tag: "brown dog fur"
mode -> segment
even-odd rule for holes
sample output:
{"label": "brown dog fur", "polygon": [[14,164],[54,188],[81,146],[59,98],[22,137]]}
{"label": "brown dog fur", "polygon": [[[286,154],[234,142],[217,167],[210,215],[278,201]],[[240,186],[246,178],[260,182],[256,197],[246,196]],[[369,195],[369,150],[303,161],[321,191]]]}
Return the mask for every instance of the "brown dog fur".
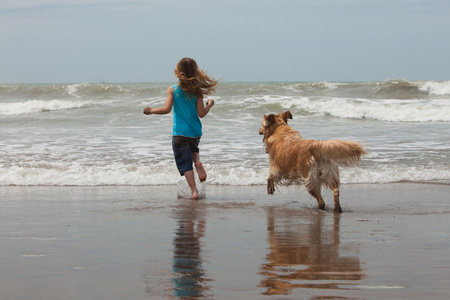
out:
{"label": "brown dog fur", "polygon": [[259,130],[259,134],[264,135],[264,141],[270,161],[270,174],[267,180],[267,190],[269,194],[273,194],[275,189],[276,184],[304,184],[311,195],[317,199],[319,209],[324,209],[325,203],[321,195],[321,187],[325,186],[329,188],[333,191],[334,203],[334,212],[342,212],[339,201],[339,189],[340,183],[338,166],[350,166],[358,164],[361,156],[367,154],[362,145],[356,142],[352,141],[331,140],[327,141],[307,140],[302,138],[300,134],[287,124],[287,120],[292,118],[290,111],[286,111],[277,115],[273,114],[263,117],[262,125]]}

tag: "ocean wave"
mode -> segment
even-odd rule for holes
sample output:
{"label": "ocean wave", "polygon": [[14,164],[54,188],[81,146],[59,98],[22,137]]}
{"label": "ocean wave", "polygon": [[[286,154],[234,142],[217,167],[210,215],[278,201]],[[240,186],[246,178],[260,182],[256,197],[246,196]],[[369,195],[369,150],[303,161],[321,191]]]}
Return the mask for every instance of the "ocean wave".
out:
{"label": "ocean wave", "polygon": [[434,166],[432,167],[416,166],[380,165],[376,166],[361,168],[343,168],[340,173],[342,183],[350,184],[351,183],[371,183],[369,184],[382,183],[409,182],[448,182],[450,179],[450,168],[447,166]]}
{"label": "ocean wave", "polygon": [[428,81],[424,83],[418,88],[422,91],[428,92],[429,94],[434,95],[450,95],[450,81],[438,82],[436,82]]}
{"label": "ocean wave", "polygon": [[[173,185],[178,183],[182,177],[180,177],[174,165],[167,167],[167,163],[162,163],[151,166],[129,166],[125,165],[95,166],[84,166],[77,163],[72,163],[68,165],[59,164],[54,166],[47,165],[43,166],[29,167],[13,166],[6,168],[0,168],[0,186],[14,185],[21,186],[93,186],[116,185],[130,185],[134,186],[151,185]],[[242,167],[232,168],[223,168],[211,167],[205,164],[205,167],[208,171],[209,183],[220,185],[251,185],[264,184],[266,175],[269,170],[260,171]]]}
{"label": "ocean wave", "polygon": [[81,83],[75,83],[73,84],[36,84],[0,85],[0,100],[45,100],[60,99],[64,100],[77,99],[87,100],[96,99],[128,99],[138,97],[143,98],[147,96],[164,95],[169,84],[143,83],[113,84],[101,83],[97,84]]}
{"label": "ocean wave", "polygon": [[[98,186],[121,185],[139,186],[152,185],[175,185],[183,178],[179,176],[174,165],[168,166],[166,162],[150,166],[129,166],[120,164],[107,166],[88,166],[74,163],[68,165],[31,167],[12,166],[0,168],[0,186],[14,185],[19,186]],[[378,165],[352,168],[340,168],[340,178],[342,184],[369,183],[389,183],[406,181],[411,182],[448,182],[450,178],[450,168],[446,166],[432,166],[434,167]],[[233,167],[223,167],[204,165],[208,173],[208,184],[217,185],[244,186],[249,185],[265,185],[270,168],[251,168],[243,166]]]}
{"label": "ocean wave", "polygon": [[[84,84],[75,84],[71,85],[68,85],[65,89],[65,90],[69,96],[70,95],[78,98],[81,97],[77,95],[78,89],[79,87],[83,87],[83,85]],[[87,86],[85,85],[84,85],[85,88]]]}
{"label": "ocean wave", "polygon": [[[300,83],[294,84],[291,86],[294,90],[306,92],[312,92],[329,91],[338,89],[338,88],[343,86],[347,86],[348,85],[344,83],[326,82],[308,82],[306,83]],[[285,85],[288,89],[291,85]]]}
{"label": "ocean wave", "polygon": [[[450,81],[439,82],[435,81],[410,81],[402,79],[394,79],[385,81],[375,82],[278,82],[232,83],[222,82],[218,84],[216,96],[245,98],[251,96],[271,95],[286,96],[326,96],[377,99],[422,99],[428,97],[450,95]],[[96,84],[82,83],[75,83],[71,84],[36,84],[0,85],[0,99],[13,100],[25,100],[78,99],[84,100],[99,99],[131,99],[164,96],[167,88],[172,83],[100,83]]]}
{"label": "ocean wave", "polygon": [[175,174],[173,169],[166,168],[162,166],[141,166],[137,167],[122,165],[113,165],[101,167],[97,166],[84,166],[77,163],[73,163],[68,165],[49,166],[39,167],[26,167],[14,166],[7,168],[0,168],[0,185],[36,186],[94,186],[117,185],[155,185],[176,184],[179,179]]}
{"label": "ocean wave", "polygon": [[281,101],[282,106],[312,114],[327,115],[339,118],[366,119],[395,122],[450,122],[450,107],[447,100],[431,100],[427,101],[419,100],[399,100],[391,99],[379,100],[357,99],[333,98],[335,97],[314,99],[305,97],[301,98],[286,98]]}
{"label": "ocean wave", "polygon": [[55,111],[71,109],[80,108],[87,106],[93,105],[93,102],[89,101],[82,101],[76,102],[72,101],[54,100],[47,101],[37,100],[27,100],[29,101],[10,103],[0,103],[0,115],[7,116],[26,114],[50,111]]}
{"label": "ocean wave", "polygon": [[255,97],[267,95],[289,96],[290,95],[301,95],[310,96],[325,95],[346,89],[346,87],[350,85],[348,83],[334,82],[275,82],[241,83],[220,83],[217,89],[218,96],[229,97]]}
{"label": "ocean wave", "polygon": [[428,95],[419,89],[419,82],[415,82],[409,81],[402,79],[394,79],[390,80],[381,82],[373,82],[365,84],[365,89],[358,88],[361,94],[361,97],[373,98],[384,99],[412,99],[423,98]]}

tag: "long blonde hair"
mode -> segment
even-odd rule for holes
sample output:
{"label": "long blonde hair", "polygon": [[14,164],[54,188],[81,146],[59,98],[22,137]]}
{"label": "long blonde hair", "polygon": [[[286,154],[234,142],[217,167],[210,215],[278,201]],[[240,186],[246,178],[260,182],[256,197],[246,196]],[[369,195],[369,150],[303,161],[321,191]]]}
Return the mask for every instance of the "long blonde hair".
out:
{"label": "long blonde hair", "polygon": [[197,97],[215,92],[215,86],[217,85],[218,81],[211,77],[205,74],[198,66],[195,60],[191,58],[182,58],[178,63],[175,70],[175,74],[179,81],[179,85],[187,94],[196,96]]}

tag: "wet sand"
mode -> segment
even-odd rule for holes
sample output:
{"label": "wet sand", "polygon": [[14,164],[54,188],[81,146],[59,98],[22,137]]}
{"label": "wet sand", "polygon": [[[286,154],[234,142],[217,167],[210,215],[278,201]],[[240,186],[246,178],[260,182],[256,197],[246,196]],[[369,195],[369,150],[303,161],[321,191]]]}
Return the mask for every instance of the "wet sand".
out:
{"label": "wet sand", "polygon": [[282,188],[273,195],[266,195],[265,186],[206,186],[206,199],[196,201],[177,198],[177,186],[119,187],[0,187],[0,299],[53,299],[170,299],[175,298],[230,299],[447,299],[450,294],[450,185],[401,183],[382,185],[343,185],[341,189],[341,204],[344,214],[331,213],[332,192],[324,192],[328,211],[317,211],[315,201],[301,188]]}

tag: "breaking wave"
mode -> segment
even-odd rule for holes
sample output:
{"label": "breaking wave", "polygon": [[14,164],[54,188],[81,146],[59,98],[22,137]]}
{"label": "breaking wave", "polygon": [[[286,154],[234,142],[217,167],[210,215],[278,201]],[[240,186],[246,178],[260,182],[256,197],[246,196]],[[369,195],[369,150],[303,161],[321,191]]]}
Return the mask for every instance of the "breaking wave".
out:
{"label": "breaking wave", "polygon": [[357,99],[335,98],[323,98],[317,99],[304,97],[297,99],[285,99],[281,101],[283,106],[312,114],[333,116],[338,118],[371,119],[382,121],[397,122],[450,122],[450,100],[444,100],[382,100]]}
{"label": "breaking wave", "polygon": [[9,103],[0,103],[0,115],[6,116],[17,115],[50,111],[55,111],[73,109],[80,108],[93,105],[93,102],[89,101],[82,101],[76,102],[72,101],[56,100],[45,101],[39,100],[28,100],[28,101]]}
{"label": "breaking wave", "polygon": [[[218,91],[222,96],[237,95],[245,96],[252,95],[277,94],[282,95],[325,96],[353,97],[383,99],[421,99],[428,96],[445,95],[450,95],[450,81],[409,81],[402,79],[395,79],[378,82],[300,82],[248,83],[229,83],[223,82],[219,83]],[[164,93],[170,83],[121,83],[113,84],[101,83],[97,84],[79,83],[77,84],[37,85],[0,85],[0,99],[35,99],[39,100],[62,99],[103,99],[141,97],[151,97],[157,94]]]}
{"label": "breaking wave", "polygon": [[450,95],[450,81],[438,82],[433,82],[429,81],[422,84],[423,85],[419,88],[422,92],[423,91],[427,92],[432,95]]}
{"label": "breaking wave", "polygon": [[[107,166],[86,166],[76,163],[71,164],[54,167],[45,166],[29,167],[12,166],[0,168],[0,186],[14,185],[21,186],[91,186],[128,185],[132,186],[155,185],[177,185],[181,178],[177,173],[175,165],[162,163],[155,166],[135,166],[115,164]],[[406,181],[419,182],[448,182],[450,178],[450,168],[443,166],[438,168],[434,167],[408,166],[401,167],[397,166],[391,167],[383,165],[340,169],[342,184],[369,183],[389,183]],[[241,186],[256,185],[265,185],[269,172],[269,168],[254,168],[242,166],[238,167],[216,167],[204,165],[208,172],[208,184],[217,185],[237,185]]]}

